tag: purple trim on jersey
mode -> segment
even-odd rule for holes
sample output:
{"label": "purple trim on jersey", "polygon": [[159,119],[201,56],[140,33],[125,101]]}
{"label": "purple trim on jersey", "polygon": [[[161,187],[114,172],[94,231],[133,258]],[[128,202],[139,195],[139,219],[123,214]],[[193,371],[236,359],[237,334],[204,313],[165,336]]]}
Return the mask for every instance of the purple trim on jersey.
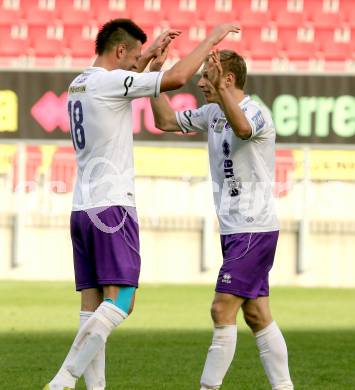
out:
{"label": "purple trim on jersey", "polygon": [[[135,208],[131,207],[115,206],[71,212],[71,222],[70,220],[75,274],[76,288],[78,291],[84,289],[98,287],[104,285],[126,285],[138,287],[138,282],[140,271],[139,236],[139,230],[136,215]],[[107,227],[106,232],[99,228],[92,215],[97,216],[103,225]],[[118,230],[113,229],[121,225]],[[111,228],[111,232],[107,231]]]}
{"label": "purple trim on jersey", "polygon": [[188,134],[189,133],[189,129],[185,127],[184,123],[183,122],[180,117],[181,113],[182,112],[176,112],[176,115],[177,121],[182,133],[184,134]]}
{"label": "purple trim on jersey", "polygon": [[233,294],[234,295],[254,299],[260,296],[269,296],[269,288],[268,275],[273,265],[279,232],[277,231],[270,232],[248,233],[241,233],[226,235],[221,235],[221,242],[223,257],[223,263],[218,276],[216,287],[216,292]]}

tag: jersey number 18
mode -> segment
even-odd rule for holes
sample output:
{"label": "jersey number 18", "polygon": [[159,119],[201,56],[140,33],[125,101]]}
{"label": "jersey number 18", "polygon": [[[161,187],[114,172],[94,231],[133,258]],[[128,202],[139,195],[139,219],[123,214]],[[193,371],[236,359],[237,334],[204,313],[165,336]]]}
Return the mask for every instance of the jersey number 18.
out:
{"label": "jersey number 18", "polygon": [[68,101],[68,109],[70,124],[70,129],[74,147],[75,151],[77,148],[82,149],[85,147],[85,135],[83,125],[83,111],[81,102],[77,99],[72,106],[72,101]]}

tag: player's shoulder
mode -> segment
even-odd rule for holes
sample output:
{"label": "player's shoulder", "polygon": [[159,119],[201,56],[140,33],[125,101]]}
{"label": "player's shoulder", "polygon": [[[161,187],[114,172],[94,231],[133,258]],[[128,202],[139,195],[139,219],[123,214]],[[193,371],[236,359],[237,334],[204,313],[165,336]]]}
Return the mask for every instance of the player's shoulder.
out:
{"label": "player's shoulder", "polygon": [[258,101],[251,98],[247,96],[242,103],[241,107],[250,122],[252,123],[255,130],[255,134],[262,134],[268,138],[270,137],[274,137],[275,133],[275,130],[271,114],[267,107]]}
{"label": "player's shoulder", "polygon": [[100,74],[104,74],[105,70],[102,68],[88,67],[81,73],[74,78],[70,84],[70,87],[84,85],[88,85],[86,84],[90,83],[96,79]]}
{"label": "player's shoulder", "polygon": [[244,105],[242,105],[242,108],[244,112],[254,114],[260,113],[266,120],[271,121],[271,114],[269,110],[265,105],[254,99],[250,97],[247,98]]}
{"label": "player's shoulder", "polygon": [[258,110],[261,111],[262,109],[262,105],[256,100],[247,95],[243,100],[240,105],[242,109],[244,112],[253,111],[253,112]]}
{"label": "player's shoulder", "polygon": [[220,107],[217,103],[209,103],[202,105],[200,108],[202,113],[207,117],[211,115],[215,116],[216,115],[220,115],[223,113]]}
{"label": "player's shoulder", "polygon": [[202,120],[206,122],[207,123],[211,121],[214,117],[218,116],[218,117],[222,115],[222,111],[220,109],[219,105],[215,103],[208,103],[201,106],[197,109],[193,110],[192,115],[193,118]]}

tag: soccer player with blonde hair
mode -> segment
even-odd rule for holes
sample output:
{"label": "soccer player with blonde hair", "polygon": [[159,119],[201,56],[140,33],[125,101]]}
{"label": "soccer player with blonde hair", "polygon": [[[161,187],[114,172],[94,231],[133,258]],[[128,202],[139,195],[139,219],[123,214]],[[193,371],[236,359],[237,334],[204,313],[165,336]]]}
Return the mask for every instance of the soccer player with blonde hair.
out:
{"label": "soccer player with blonde hair", "polygon": [[[217,280],[216,291],[211,310],[214,327],[212,343],[209,349],[201,379],[201,390],[220,389],[224,377],[233,359],[237,342],[237,313],[242,309],[245,320],[255,336],[256,342],[265,371],[273,390],[293,390],[293,385],[289,374],[287,346],[281,332],[272,317],[269,305],[269,289],[268,276],[273,264],[279,232],[279,227],[272,194],[272,184],[274,179],[275,143],[276,132],[271,116],[267,109],[246,95],[243,91],[247,73],[245,61],[242,57],[233,51],[223,50],[221,52],[215,51],[207,58],[198,84],[208,103],[199,108],[175,113],[163,96],[151,99],[156,126],[164,131],[207,132],[211,175],[213,183],[214,200],[220,227],[223,262]],[[158,70],[154,63],[150,70]]]}

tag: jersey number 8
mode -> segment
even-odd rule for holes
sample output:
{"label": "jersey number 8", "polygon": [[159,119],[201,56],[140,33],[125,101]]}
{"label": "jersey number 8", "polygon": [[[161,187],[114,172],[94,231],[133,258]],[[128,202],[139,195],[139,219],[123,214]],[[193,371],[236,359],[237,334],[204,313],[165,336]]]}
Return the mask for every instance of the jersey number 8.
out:
{"label": "jersey number 8", "polygon": [[73,107],[71,101],[68,102],[68,109],[70,124],[70,129],[73,141],[75,151],[77,147],[82,150],[85,146],[85,135],[83,125],[83,111],[81,102],[78,100],[74,102]]}

